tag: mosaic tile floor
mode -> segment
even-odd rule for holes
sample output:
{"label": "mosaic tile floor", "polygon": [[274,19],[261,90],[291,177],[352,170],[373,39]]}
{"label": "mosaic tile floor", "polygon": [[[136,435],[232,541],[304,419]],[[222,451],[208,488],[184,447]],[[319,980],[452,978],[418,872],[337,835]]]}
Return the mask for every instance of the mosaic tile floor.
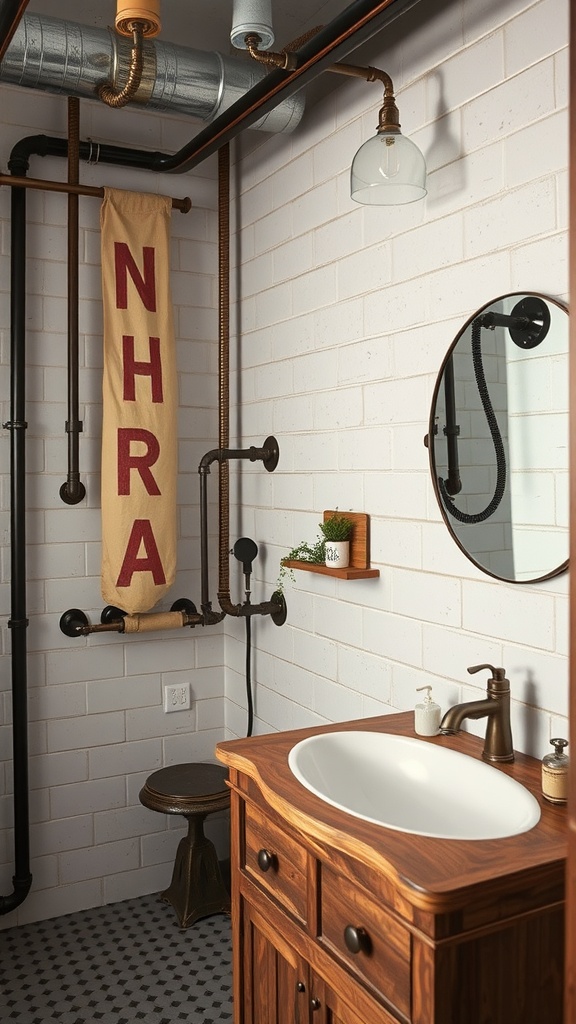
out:
{"label": "mosaic tile floor", "polygon": [[157,894],[0,932],[0,1019],[3,1024],[46,1024],[52,1020],[65,1024],[169,1024],[208,1024],[232,1020],[232,996],[230,918],[222,914],[203,919],[184,931],[179,928],[173,910]]}

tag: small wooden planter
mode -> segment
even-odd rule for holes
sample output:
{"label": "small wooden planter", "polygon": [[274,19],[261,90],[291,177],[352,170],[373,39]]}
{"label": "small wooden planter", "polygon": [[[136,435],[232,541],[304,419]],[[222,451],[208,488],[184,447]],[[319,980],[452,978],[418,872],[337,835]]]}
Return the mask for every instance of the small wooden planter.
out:
{"label": "small wooden planter", "polygon": [[[370,551],[369,514],[363,513],[346,511],[341,514],[352,520],[354,525],[350,541],[350,565],[344,569],[333,568],[322,565],[296,560],[288,560],[283,563],[290,568],[331,576],[340,579],[350,580],[374,578],[379,577],[381,571],[370,568]],[[323,513],[323,522],[336,514],[336,510],[328,510]]]}

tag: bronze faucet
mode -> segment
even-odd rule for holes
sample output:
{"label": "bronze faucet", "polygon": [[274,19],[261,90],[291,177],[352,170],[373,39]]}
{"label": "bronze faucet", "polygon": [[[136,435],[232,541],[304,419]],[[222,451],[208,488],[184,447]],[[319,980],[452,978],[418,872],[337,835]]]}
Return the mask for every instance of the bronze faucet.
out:
{"label": "bronze faucet", "polygon": [[491,671],[492,675],[487,684],[487,695],[485,699],[455,705],[448,710],[441,721],[440,732],[446,734],[454,734],[459,731],[465,719],[476,719],[488,717],[483,755],[484,760],[494,762],[510,762],[514,760],[514,755],[510,722],[510,683],[505,677],[505,669],[483,664],[467,668],[471,674],[485,669]]}

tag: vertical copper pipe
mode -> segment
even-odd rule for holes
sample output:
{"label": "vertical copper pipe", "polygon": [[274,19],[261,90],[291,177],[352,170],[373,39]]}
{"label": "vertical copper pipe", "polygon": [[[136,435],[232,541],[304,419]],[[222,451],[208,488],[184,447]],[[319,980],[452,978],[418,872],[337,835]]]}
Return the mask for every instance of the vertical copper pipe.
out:
{"label": "vertical copper pipe", "polygon": [[[229,336],[230,314],[229,284],[230,266],[230,162],[229,145],[225,144],[218,152],[218,201],[219,217],[218,228],[219,292],[219,449],[227,449],[229,445],[229,371]],[[219,461],[219,577],[218,596],[230,600],[229,567],[230,492],[229,485],[229,467],[228,460]]]}
{"label": "vertical copper pipe", "polygon": [[[68,197],[68,397],[68,419],[66,423],[66,429],[68,437],[68,470],[67,479],[60,489],[60,497],[68,504],[76,504],[84,499],[85,489],[79,478],[79,434],[83,428],[79,418],[79,361],[78,357],[79,333],[78,303],[79,299],[79,255],[78,251],[79,229],[79,196],[69,192]],[[79,185],[79,101],[77,97],[68,97],[68,184]]]}

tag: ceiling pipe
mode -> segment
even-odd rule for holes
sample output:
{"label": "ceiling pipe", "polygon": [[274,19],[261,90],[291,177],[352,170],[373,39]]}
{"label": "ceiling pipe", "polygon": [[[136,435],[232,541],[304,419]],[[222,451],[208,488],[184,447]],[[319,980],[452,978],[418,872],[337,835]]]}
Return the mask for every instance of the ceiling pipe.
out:
{"label": "ceiling pipe", "polygon": [[246,92],[176,153],[171,155],[158,152],[151,154],[150,168],[158,172],[183,173],[197,166],[245,129],[253,127],[260,117],[273,109],[283,100],[293,95],[325,70],[336,60],[342,60],[358,46],[372,38],[386,26],[420,2],[415,0],[355,0],[344,12],[319,31],[296,51],[298,67],[293,71],[274,70]]}
{"label": "ceiling pipe", "polygon": [[[221,114],[266,77],[266,70],[239,57],[191,49],[154,38],[141,40],[141,65],[136,76],[132,76],[133,48],[130,40],[112,31],[74,23],[42,15],[24,14],[0,65],[0,81],[14,85],[95,100],[102,94],[109,97],[110,105],[122,105],[127,101],[142,108],[181,114],[207,122]],[[294,96],[286,99],[259,117],[252,127],[271,132],[290,132],[299,124],[304,108],[304,98]],[[132,77],[133,81],[124,90],[119,87]]]}
{"label": "ceiling pipe", "polygon": [[420,2],[416,0],[355,0],[344,11],[316,33],[294,52],[297,67],[290,71],[275,69],[241,98],[197,134],[190,142],[169,158],[157,153],[153,166],[154,170],[171,173],[182,173],[191,170],[247,128],[253,127],[258,118],[286,98],[294,95],[306,85],[328,69],[329,65],[344,58],[355,49],[375,36],[386,26]]}
{"label": "ceiling pipe", "polygon": [[28,4],[28,0],[3,0],[0,4],[0,60],[2,59]]}

